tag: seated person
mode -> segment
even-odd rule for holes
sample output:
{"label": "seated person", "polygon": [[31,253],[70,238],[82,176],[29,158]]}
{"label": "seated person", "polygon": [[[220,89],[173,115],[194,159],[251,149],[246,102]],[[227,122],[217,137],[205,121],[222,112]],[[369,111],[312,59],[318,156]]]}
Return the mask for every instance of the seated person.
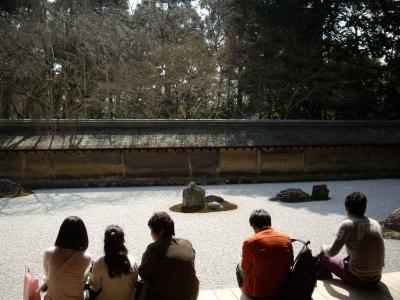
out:
{"label": "seated person", "polygon": [[[378,222],[364,215],[366,210],[367,200],[366,196],[360,192],[354,192],[347,196],[345,200],[345,206],[348,218],[343,221],[340,225],[335,240],[331,246],[322,246],[322,251],[319,256],[321,260],[319,274],[319,279],[327,279],[332,278],[332,273],[350,284],[361,287],[367,287],[379,283],[384,263],[384,243],[381,228]],[[345,245],[348,255],[344,260],[342,257],[336,256]]]}
{"label": "seated person", "polygon": [[91,257],[86,250],[88,247],[88,237],[85,225],[81,218],[74,216],[70,216],[64,220],[60,228],[55,242],[55,246],[47,249],[44,254],[43,267],[44,265],[44,280],[47,286],[47,291],[44,297],[45,300],[62,300],[66,299],[73,300],[84,300],[84,285],[86,277],[86,273],[91,263]]}
{"label": "seated person", "polygon": [[164,212],[158,212],[153,215],[148,222],[148,223],[154,243],[149,244],[143,255],[139,271],[140,276],[145,282],[144,287],[139,299],[152,300],[196,300],[198,295],[199,287],[199,282],[196,276],[195,267],[195,252],[191,243],[187,240],[175,237],[174,223],[170,216]]}
{"label": "seated person", "polygon": [[283,287],[287,281],[290,268],[293,263],[293,253],[291,241],[287,235],[274,230],[271,226],[271,216],[264,209],[259,209],[252,212],[249,219],[250,224],[256,234],[244,241],[242,249],[242,259],[241,264],[237,266],[236,272],[238,283],[245,295],[253,299],[278,299]]}
{"label": "seated person", "polygon": [[132,257],[128,257],[128,251],[125,245],[124,232],[118,225],[111,225],[106,228],[104,239],[104,251],[105,255],[101,257],[94,263],[89,284],[91,289],[91,294],[97,295],[96,300],[133,300],[134,286],[138,278],[138,269],[134,259]]}

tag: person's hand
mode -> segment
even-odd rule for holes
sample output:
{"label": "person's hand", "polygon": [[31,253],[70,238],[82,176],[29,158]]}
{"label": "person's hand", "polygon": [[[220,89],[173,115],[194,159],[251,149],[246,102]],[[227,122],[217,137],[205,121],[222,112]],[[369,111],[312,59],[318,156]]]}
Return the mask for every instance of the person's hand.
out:
{"label": "person's hand", "polygon": [[325,252],[325,250],[329,247],[326,245],[322,245],[321,248],[321,252]]}

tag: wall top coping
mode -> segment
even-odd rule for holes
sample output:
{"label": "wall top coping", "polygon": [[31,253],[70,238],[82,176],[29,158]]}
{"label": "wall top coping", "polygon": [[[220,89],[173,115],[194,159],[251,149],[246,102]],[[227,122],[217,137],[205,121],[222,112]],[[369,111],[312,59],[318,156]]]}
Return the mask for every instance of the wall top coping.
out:
{"label": "wall top coping", "polygon": [[346,146],[369,145],[400,145],[400,121],[332,121],[298,120],[0,120],[0,150],[5,151],[28,150],[74,150],[97,149],[121,149],[204,148],[277,147],[318,146]]}
{"label": "wall top coping", "polygon": [[400,126],[400,120],[260,120],[238,119],[190,119],[186,120],[176,119],[137,119],[133,120],[129,119],[107,120],[108,119],[100,120],[96,119],[80,120],[75,119],[69,120],[62,119],[60,120],[53,119],[45,120],[10,120],[0,119],[0,130],[8,128],[22,128],[26,129],[31,128],[35,129],[41,126],[50,127],[71,127],[71,126],[83,128],[142,128],[153,127],[163,128],[197,126],[230,126],[234,125],[245,126],[288,126],[292,127],[315,126],[343,127],[364,126]]}

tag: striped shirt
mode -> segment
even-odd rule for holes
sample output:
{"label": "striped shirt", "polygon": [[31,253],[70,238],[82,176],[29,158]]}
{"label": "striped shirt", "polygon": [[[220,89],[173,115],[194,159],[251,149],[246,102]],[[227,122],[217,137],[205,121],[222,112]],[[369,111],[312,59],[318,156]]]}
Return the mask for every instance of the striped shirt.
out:
{"label": "striped shirt", "polygon": [[381,227],[377,221],[366,217],[356,217],[352,216],[341,223],[334,242],[330,247],[323,246],[324,254],[329,257],[337,255],[344,245],[350,258],[349,265],[349,271],[360,278],[369,278],[381,275],[384,264],[385,250],[383,237]]}

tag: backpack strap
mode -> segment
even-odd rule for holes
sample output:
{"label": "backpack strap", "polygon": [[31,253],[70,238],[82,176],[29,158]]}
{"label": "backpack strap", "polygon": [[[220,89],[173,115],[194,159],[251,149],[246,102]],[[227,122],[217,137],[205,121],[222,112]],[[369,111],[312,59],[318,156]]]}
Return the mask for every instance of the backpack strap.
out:
{"label": "backpack strap", "polygon": [[47,287],[52,283],[69,267],[80,252],[81,251],[76,251],[72,254],[71,254],[65,262],[48,278],[47,278],[46,282],[45,282],[39,287],[38,291],[43,291],[47,290]]}
{"label": "backpack strap", "polygon": [[308,241],[301,240],[299,239],[291,239],[292,244],[294,242],[299,242],[303,244],[304,246],[308,246],[310,243],[309,239]]}

